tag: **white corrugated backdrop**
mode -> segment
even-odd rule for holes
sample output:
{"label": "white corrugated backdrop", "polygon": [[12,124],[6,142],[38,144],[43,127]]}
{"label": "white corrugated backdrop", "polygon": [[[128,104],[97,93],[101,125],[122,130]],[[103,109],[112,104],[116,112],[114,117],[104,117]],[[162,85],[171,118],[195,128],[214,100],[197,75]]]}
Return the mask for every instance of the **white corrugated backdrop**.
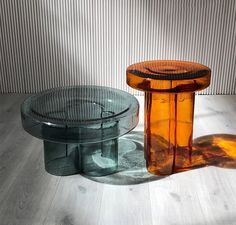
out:
{"label": "white corrugated backdrop", "polygon": [[198,62],[208,66],[212,69],[212,80],[210,88],[206,89],[202,94],[236,94],[236,0],[231,0],[0,0],[0,93],[19,92],[25,93],[41,91],[48,88],[67,85],[88,84],[104,85],[121,89],[138,94],[126,85],[126,67],[135,62],[152,59],[178,59]]}

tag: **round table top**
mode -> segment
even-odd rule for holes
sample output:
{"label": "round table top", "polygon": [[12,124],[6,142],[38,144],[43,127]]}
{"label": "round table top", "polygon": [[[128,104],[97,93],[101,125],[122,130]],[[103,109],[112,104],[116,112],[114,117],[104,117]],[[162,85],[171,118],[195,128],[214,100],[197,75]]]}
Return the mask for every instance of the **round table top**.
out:
{"label": "round table top", "polygon": [[45,140],[66,143],[87,143],[100,142],[104,140],[114,139],[130,131],[137,125],[138,121],[139,104],[135,97],[128,93],[114,88],[95,86],[73,86],[71,87],[67,87],[51,89],[32,96],[28,98],[23,102],[21,107],[22,123],[25,130],[34,136]]}
{"label": "round table top", "polygon": [[201,64],[186,61],[170,60],[154,60],[152,61],[146,61],[130,65],[127,69],[127,83],[132,87],[144,91],[169,92],[192,92],[206,88],[210,83],[211,74],[211,70],[207,67]]}

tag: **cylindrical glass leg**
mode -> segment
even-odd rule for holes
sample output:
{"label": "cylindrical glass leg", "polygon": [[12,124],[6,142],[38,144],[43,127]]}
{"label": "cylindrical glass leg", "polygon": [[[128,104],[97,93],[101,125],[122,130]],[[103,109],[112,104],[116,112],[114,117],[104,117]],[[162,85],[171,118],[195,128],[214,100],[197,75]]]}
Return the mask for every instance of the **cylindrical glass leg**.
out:
{"label": "cylindrical glass leg", "polygon": [[77,167],[78,162],[80,159],[80,152],[78,146],[78,144],[71,144],[57,143],[48,141],[44,141],[44,157],[45,169],[48,173],[59,176],[64,176],[69,175],[76,174],[80,172],[80,168]]}
{"label": "cylindrical glass leg", "polygon": [[46,141],[44,141],[44,153],[45,167],[46,171],[52,174],[62,176],[76,174],[81,172],[87,175],[96,176],[101,176],[113,173],[117,171],[118,163],[118,139],[113,139],[100,142],[96,143],[76,144],[71,144],[57,143]]}
{"label": "cylindrical glass leg", "polygon": [[145,92],[145,141],[144,145],[145,151],[145,157],[148,171],[158,175],[168,175],[174,172],[187,170],[191,163],[192,140],[194,108],[194,101],[195,93],[165,93]]}
{"label": "cylindrical glass leg", "polygon": [[109,140],[98,143],[82,144],[80,144],[80,155],[81,157],[78,166],[83,173],[87,175],[94,176],[102,176],[116,172],[118,167],[118,139],[111,139],[113,140]]}

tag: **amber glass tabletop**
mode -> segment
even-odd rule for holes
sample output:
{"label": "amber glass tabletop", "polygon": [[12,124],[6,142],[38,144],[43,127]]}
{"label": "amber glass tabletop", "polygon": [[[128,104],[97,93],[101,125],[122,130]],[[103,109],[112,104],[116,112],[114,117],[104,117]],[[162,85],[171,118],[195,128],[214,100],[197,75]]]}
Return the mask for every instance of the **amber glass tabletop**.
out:
{"label": "amber glass tabletop", "polygon": [[181,171],[187,170],[191,165],[192,138],[193,134],[194,102],[195,92],[208,87],[210,83],[211,73],[209,68],[201,64],[186,61],[168,60],[155,60],[142,62],[131,65],[127,68],[127,84],[134,88],[145,92],[145,128],[144,132],[145,136],[145,141],[144,145],[145,151],[145,157],[148,171],[155,174],[162,175],[166,175]]}

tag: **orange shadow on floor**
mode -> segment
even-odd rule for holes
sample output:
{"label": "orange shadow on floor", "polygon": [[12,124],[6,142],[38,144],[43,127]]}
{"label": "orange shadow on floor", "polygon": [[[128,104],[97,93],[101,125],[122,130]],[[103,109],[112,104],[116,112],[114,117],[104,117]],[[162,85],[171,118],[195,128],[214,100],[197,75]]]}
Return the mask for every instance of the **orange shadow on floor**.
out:
{"label": "orange shadow on floor", "polygon": [[226,134],[212,134],[214,135],[209,135],[196,138],[193,142],[193,146],[191,160],[191,167],[188,169],[193,169],[202,167],[207,166],[216,166],[226,168],[236,168],[236,135]]}

